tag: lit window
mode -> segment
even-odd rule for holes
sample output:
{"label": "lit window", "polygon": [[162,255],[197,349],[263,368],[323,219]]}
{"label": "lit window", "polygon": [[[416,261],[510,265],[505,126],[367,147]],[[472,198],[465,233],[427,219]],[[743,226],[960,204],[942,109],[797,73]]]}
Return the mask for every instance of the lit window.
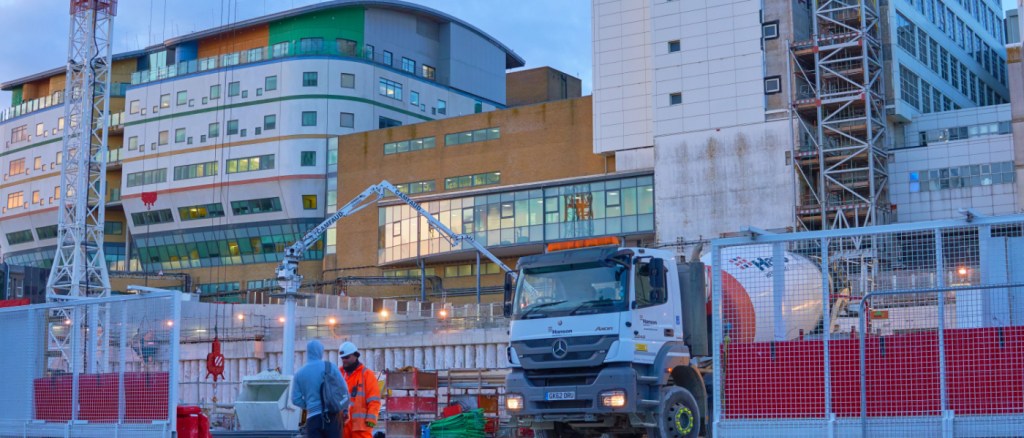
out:
{"label": "lit window", "polygon": [[165,94],[160,96],[160,108],[169,108],[170,106],[170,96],[169,94]]}
{"label": "lit window", "polygon": [[302,195],[303,208],[306,210],[313,210],[317,209],[317,195]]}

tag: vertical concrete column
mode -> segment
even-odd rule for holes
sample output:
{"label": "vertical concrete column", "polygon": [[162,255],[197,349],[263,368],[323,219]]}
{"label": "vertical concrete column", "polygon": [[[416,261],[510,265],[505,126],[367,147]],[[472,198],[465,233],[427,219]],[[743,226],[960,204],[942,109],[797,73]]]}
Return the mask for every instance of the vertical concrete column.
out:
{"label": "vertical concrete column", "polygon": [[394,349],[388,348],[384,348],[384,368],[392,370],[397,369],[396,365],[395,367]]}
{"label": "vertical concrete column", "polygon": [[435,347],[431,346],[427,346],[423,348],[424,352],[424,369],[433,370],[437,369],[435,359],[435,355],[434,353]]}
{"label": "vertical concrete column", "polygon": [[486,361],[486,344],[479,344],[474,346],[476,360],[472,367],[476,368],[487,368]]}
{"label": "vertical concrete column", "polygon": [[455,353],[455,357],[454,368],[466,368],[466,353],[467,345],[457,345],[454,347]]}
{"label": "vertical concrete column", "polygon": [[465,359],[464,368],[476,368],[476,350],[475,345],[469,344],[464,346],[465,348]]}
{"label": "vertical concrete column", "polygon": [[414,357],[415,357],[414,348],[405,348],[405,364],[402,366],[415,366]]}
{"label": "vertical concrete column", "polygon": [[424,351],[425,347],[416,347],[414,350],[414,356],[413,365],[420,369],[425,369],[424,356]]}
{"label": "vertical concrete column", "polygon": [[443,369],[449,369],[454,368],[454,348],[447,344],[444,348],[444,362]]}

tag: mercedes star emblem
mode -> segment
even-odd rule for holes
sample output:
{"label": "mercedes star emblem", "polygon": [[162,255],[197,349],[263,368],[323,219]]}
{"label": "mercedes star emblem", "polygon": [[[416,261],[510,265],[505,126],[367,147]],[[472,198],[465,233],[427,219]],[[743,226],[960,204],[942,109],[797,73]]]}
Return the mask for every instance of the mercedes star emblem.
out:
{"label": "mercedes star emblem", "polygon": [[566,357],[568,353],[568,346],[567,342],[563,339],[559,339],[553,344],[552,348],[552,352],[553,356],[557,359],[562,359]]}

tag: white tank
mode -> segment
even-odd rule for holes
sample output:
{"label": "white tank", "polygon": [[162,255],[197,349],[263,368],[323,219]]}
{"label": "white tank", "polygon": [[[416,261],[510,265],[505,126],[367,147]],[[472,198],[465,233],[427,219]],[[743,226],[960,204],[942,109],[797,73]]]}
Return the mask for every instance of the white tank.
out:
{"label": "white tank", "polygon": [[[725,329],[731,342],[778,341],[799,338],[801,331],[806,334],[817,327],[822,315],[822,274],[817,264],[803,256],[789,252],[784,252],[785,268],[781,296],[775,292],[774,265],[771,245],[748,245],[723,248],[721,252],[722,288],[722,300]],[[700,259],[707,267],[708,279],[709,311],[711,289],[713,280],[710,275],[712,259],[710,253],[706,253]],[[779,314],[781,319],[776,323]]]}

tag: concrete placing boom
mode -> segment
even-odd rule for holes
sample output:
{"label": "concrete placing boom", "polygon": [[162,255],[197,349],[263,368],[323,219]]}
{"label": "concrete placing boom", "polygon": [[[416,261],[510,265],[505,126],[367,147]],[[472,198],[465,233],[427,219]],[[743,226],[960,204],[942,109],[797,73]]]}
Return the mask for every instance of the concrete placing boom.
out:
{"label": "concrete placing boom", "polygon": [[405,203],[427,220],[429,227],[438,230],[444,239],[454,247],[463,242],[467,243],[507,273],[513,273],[512,269],[469,235],[456,233],[389,182],[383,179],[379,184],[370,186],[317,226],[310,230],[299,240],[284,250],[284,256],[276,272],[277,281],[283,292],[274,296],[286,299],[282,374],[293,374],[295,326],[295,300],[303,297],[297,293],[303,278],[298,272],[298,264],[304,252],[318,241],[331,226],[341,219],[355,213],[380,200],[389,192]]}

